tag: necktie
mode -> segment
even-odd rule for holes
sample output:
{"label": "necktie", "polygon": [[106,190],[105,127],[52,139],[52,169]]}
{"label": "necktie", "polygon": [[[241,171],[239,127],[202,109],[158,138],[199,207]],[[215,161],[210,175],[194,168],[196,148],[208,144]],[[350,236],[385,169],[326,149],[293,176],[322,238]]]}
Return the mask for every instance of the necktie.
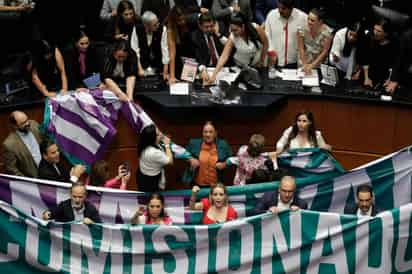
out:
{"label": "necktie", "polygon": [[211,57],[211,62],[212,66],[216,66],[217,64],[217,60],[216,51],[213,43],[212,38],[211,36],[207,36],[209,52]]}
{"label": "necktie", "polygon": [[284,61],[284,65],[287,65],[288,61],[287,58],[288,42],[288,21],[286,21],[286,24],[284,28],[285,34],[285,52],[284,56],[285,60]]}

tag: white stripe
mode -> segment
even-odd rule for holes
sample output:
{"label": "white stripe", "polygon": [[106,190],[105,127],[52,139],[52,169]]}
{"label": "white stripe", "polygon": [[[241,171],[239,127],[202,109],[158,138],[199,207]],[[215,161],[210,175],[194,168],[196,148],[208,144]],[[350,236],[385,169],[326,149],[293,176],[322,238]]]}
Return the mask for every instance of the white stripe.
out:
{"label": "white stripe", "polygon": [[88,132],[81,128],[65,120],[58,116],[57,116],[54,123],[56,128],[57,133],[85,148],[93,154],[97,152],[100,147],[100,143],[93,138]]}
{"label": "white stripe", "polygon": [[412,164],[412,155],[408,152],[404,152],[396,156],[392,159],[393,163],[394,173],[395,174],[394,179],[395,184],[393,186],[394,208],[399,207],[404,204],[412,202],[412,189],[411,182],[412,168],[411,170]]}
{"label": "white stripe", "polygon": [[[109,129],[109,128],[100,122],[97,118],[85,111],[80,108],[78,104],[75,100],[69,100],[59,105],[63,108],[77,115],[86,123],[89,128],[95,131],[99,136],[103,138],[107,133]],[[88,102],[84,102],[85,104],[89,104]]]}

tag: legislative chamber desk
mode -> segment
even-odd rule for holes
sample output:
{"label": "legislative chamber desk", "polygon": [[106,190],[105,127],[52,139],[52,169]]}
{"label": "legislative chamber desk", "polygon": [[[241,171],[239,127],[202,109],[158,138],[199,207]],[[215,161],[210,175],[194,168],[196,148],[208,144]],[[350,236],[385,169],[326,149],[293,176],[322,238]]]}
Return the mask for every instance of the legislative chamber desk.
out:
{"label": "legislative chamber desk", "polygon": [[[248,143],[250,136],[255,133],[263,134],[266,139],[266,150],[273,150],[284,129],[293,123],[295,114],[304,108],[313,111],[316,121],[316,128],[320,130],[326,142],[333,146],[333,155],[348,170],[409,145],[412,143],[412,129],[410,120],[412,116],[412,94],[406,91],[400,91],[394,96],[392,101],[382,101],[379,96],[372,94],[364,94],[361,90],[321,86],[322,93],[316,93],[309,89],[302,88],[299,84],[286,82],[279,80],[264,82],[265,87],[260,90],[242,92],[240,104],[224,105],[209,101],[204,90],[196,91],[188,96],[171,96],[166,89],[161,91],[145,90],[141,82],[137,84],[135,98],[163,132],[171,137],[176,144],[186,145],[190,138],[201,137],[202,125],[209,120],[214,122],[218,131],[218,136],[227,140],[235,154],[240,146]],[[114,175],[117,165],[126,160],[130,162],[133,174],[131,188],[135,187],[135,173],[138,162],[136,149],[137,137],[124,119],[119,119],[117,125],[118,133],[104,158],[114,164],[112,170]],[[3,126],[0,132],[0,136],[3,141],[8,132],[8,115],[12,109],[21,109],[27,112],[31,118],[41,121],[44,107],[42,100],[34,99],[32,95],[21,95],[1,106],[1,122]],[[173,167],[167,167],[168,189],[175,189],[184,187],[180,182],[180,177],[187,163],[176,159]],[[226,183],[231,184],[235,169],[231,168],[226,174]]]}

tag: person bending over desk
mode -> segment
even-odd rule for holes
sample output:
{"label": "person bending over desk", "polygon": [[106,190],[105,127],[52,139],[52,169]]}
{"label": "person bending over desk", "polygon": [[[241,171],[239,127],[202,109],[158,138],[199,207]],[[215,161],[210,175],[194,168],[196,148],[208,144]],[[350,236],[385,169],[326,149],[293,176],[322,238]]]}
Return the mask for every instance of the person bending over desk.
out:
{"label": "person bending over desk", "polygon": [[63,58],[59,49],[45,40],[42,40],[37,42],[34,50],[32,54],[32,61],[30,65],[32,82],[37,89],[46,97],[54,97],[58,91],[65,93],[68,89],[68,82]]}
{"label": "person bending over desk", "polygon": [[[133,100],[133,95],[134,91],[137,72],[137,58],[135,53],[130,47],[128,41],[123,40],[119,40],[114,43],[112,47],[108,51],[108,53],[104,60],[103,73],[103,77],[102,78],[108,89],[114,92],[114,93],[121,101]],[[126,94],[119,88],[119,83],[119,82],[125,81],[126,89]]]}
{"label": "person bending over desk", "polygon": [[216,67],[211,76],[204,84],[209,85],[214,84],[216,80],[216,77],[219,72],[225,65],[229,58],[233,49],[237,49],[234,55],[234,60],[235,64],[241,67],[249,66],[262,67],[264,66],[268,47],[268,40],[265,33],[262,28],[254,23],[249,22],[243,14],[238,13],[231,16],[230,26],[231,32],[228,40],[220,57]]}

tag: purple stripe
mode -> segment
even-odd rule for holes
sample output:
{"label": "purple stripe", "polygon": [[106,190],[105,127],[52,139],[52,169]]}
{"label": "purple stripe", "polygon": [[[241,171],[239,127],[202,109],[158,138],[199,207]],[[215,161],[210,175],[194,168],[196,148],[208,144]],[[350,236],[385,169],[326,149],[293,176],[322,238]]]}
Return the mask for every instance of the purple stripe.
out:
{"label": "purple stripe", "polygon": [[136,131],[137,134],[139,134],[142,127],[143,123],[139,116],[137,117],[137,121],[134,121],[133,116],[131,109],[131,107],[133,107],[135,106],[130,103],[123,103],[121,109],[121,111],[124,117],[128,122],[132,128]]}
{"label": "purple stripe", "polygon": [[[88,164],[92,164],[94,161],[98,159],[98,153],[94,154],[79,144],[61,135],[57,134],[56,135],[56,141],[63,151],[72,155],[79,159],[83,160],[84,161]],[[102,149],[102,145],[99,149],[100,150]]]}
{"label": "purple stripe", "polygon": [[11,204],[12,200],[11,199],[11,192],[9,183],[10,183],[8,178],[4,178],[0,177],[0,200],[4,201],[10,204]]}
{"label": "purple stripe", "polygon": [[[61,118],[81,128],[87,132],[87,133],[99,142],[99,143],[104,141],[102,140],[106,137],[101,137],[94,128],[93,128],[84,121],[81,116],[77,113],[72,112],[62,107],[61,107],[57,115]],[[98,121],[105,125],[108,129],[106,136],[112,136],[116,134],[116,130],[112,125],[108,123],[104,123],[104,121]]]}

